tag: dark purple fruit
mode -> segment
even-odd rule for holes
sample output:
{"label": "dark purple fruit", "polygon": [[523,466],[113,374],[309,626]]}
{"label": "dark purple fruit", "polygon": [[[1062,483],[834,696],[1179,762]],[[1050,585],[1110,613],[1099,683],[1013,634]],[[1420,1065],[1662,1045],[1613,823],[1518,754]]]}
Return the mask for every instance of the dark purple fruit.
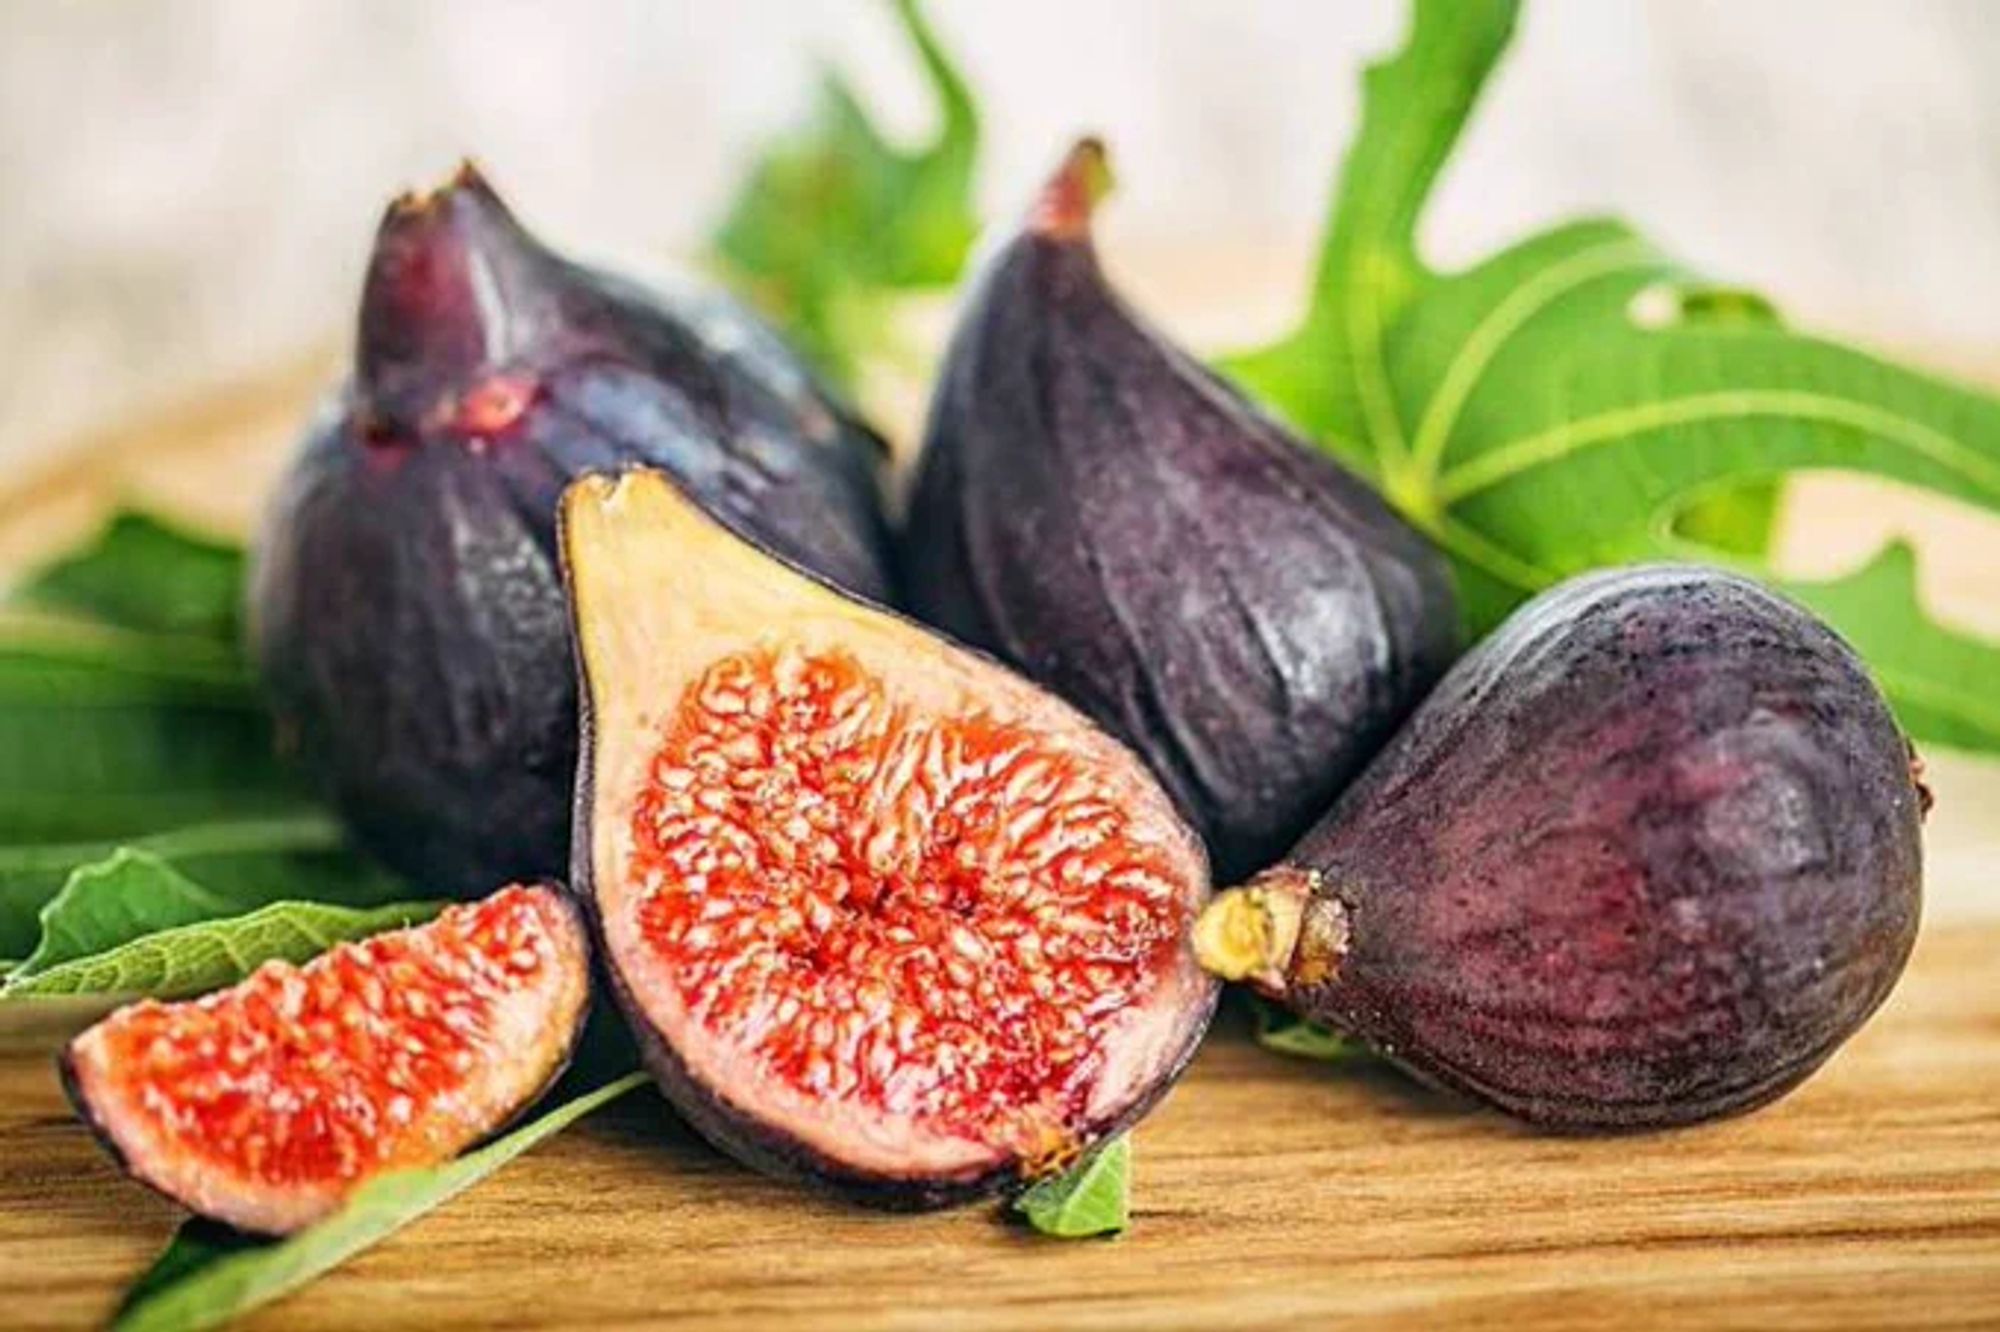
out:
{"label": "dark purple fruit", "polygon": [[199,1214],[260,1234],[286,1234],[321,1220],[378,1174],[441,1163],[500,1128],[539,1096],[568,1063],[589,1005],[589,954],[583,920],[564,890],[541,885],[509,887],[479,902],[450,907],[429,924],[339,945],[300,967],[272,961],[232,988],[179,1004],[145,1000],[120,1009],[72,1041],[61,1058],[65,1083],[80,1113],[132,1175]]}
{"label": "dark purple fruit", "polygon": [[1072,151],[1020,233],[992,259],[967,301],[936,394],[900,554],[900,581],[916,614],[1016,665],[1137,748],[1202,835],[1224,882],[1263,867],[1290,846],[1377,749],[1453,658],[1458,622],[1449,575],[1437,553],[1363,482],[1300,442],[1146,324],[1106,286],[1089,233],[1090,211],[1106,177],[1101,148],[1089,140]]}
{"label": "dark purple fruit", "polygon": [[1203,963],[1227,977],[1250,980],[1303,1013],[1365,1040],[1420,1075],[1538,1124],[1575,1131],[1682,1124],[1751,1108],[1794,1088],[1852,1034],[1889,993],[1912,948],[1920,907],[1919,795],[1908,745],[1859,659],[1811,615],[1741,577],[1693,567],[1647,567],[1588,575],[1536,598],[1460,662],[1397,737],[1283,863],[1215,901],[1197,931]]}
{"label": "dark purple fruit", "polygon": [[317,418],[269,516],[252,579],[253,648],[278,713],[366,847],[430,889],[471,894],[504,879],[559,874],[566,864],[568,807],[575,755],[575,691],[555,548],[555,507],[563,486],[582,471],[644,463],[673,471],[693,496],[809,568],[868,597],[887,595],[886,542],[874,484],[879,442],[820,391],[775,337],[726,299],[708,292],[661,296],[554,255],[526,232],[470,167],[438,193],[394,202],[382,223],[364,288],[354,377]]}
{"label": "dark purple fruit", "polygon": [[1218,988],[1194,961],[1188,933],[1209,892],[1203,853],[1141,762],[1067,706],[1004,668],[795,571],[724,530],[655,472],[578,481],[564,502],[563,542],[587,712],[578,790],[575,881],[592,905],[608,974],[661,1088],[696,1129],[752,1167],[820,1182],[867,1203],[906,1208],[946,1205],[1059,1169],[1133,1121],[1162,1096],[1194,1052]]}

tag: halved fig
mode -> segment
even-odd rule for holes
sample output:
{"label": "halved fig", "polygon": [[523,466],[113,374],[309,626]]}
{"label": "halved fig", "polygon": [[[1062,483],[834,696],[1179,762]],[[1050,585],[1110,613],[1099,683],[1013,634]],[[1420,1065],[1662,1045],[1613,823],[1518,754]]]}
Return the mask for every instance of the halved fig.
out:
{"label": "halved fig", "polygon": [[608,972],[664,1092],[702,1133],[746,1163],[889,1207],[940,1207],[1058,1169],[1150,1108],[1189,1060],[1215,1004],[1216,984],[1194,963],[1189,930],[1209,891],[1204,851],[1140,761],[1071,708],[1004,668],[783,564],[710,519],[659,473],[580,479],[564,496],[562,533],[585,703],[573,873],[594,911]]}
{"label": "halved fig", "polygon": [[133,1176],[197,1213],[255,1233],[288,1234],[324,1218],[365,1181],[388,1170],[440,1164],[498,1129],[535,1100],[566,1067],[589,1005],[589,950],[580,914],[562,889],[542,885],[509,887],[477,903],[454,906],[424,925],[339,945],[302,966],[269,962],[236,986],[180,1004],[144,1000],[120,1009],[72,1041],[60,1058],[64,1082],[79,1112]]}

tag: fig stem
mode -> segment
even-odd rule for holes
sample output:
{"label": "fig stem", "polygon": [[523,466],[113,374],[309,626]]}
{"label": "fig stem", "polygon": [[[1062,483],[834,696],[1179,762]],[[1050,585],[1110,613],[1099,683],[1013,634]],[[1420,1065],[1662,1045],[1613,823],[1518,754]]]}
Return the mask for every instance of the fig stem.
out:
{"label": "fig stem", "polygon": [[1282,997],[1287,987],[1287,976],[1300,940],[1306,909],[1318,885],[1318,873],[1292,866],[1279,866],[1261,873],[1245,885],[1222,892],[1203,910],[1193,929],[1193,944],[1200,966],[1225,980],[1246,982],[1273,997]]}
{"label": "fig stem", "polygon": [[1093,210],[1114,184],[1107,151],[1102,141],[1092,136],[1079,140],[1066,155],[1060,167],[1045,186],[1030,219],[1030,229],[1043,236],[1060,241],[1074,241],[1088,238]]}

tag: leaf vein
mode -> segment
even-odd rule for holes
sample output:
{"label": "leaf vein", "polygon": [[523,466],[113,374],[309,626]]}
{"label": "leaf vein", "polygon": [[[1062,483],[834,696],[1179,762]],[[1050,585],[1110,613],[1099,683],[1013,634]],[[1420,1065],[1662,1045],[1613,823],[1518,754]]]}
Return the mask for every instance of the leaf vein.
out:
{"label": "leaf vein", "polygon": [[1438,502],[1447,507],[1589,448],[1599,447],[1675,426],[1740,417],[1770,417],[1814,421],[1858,430],[1899,446],[1953,472],[2000,501],[2000,466],[1957,438],[1903,413],[1847,398],[1801,390],[1730,390],[1668,398],[1579,418],[1498,447],[1443,474],[1437,487]]}
{"label": "leaf vein", "polygon": [[1412,450],[1412,464],[1426,483],[1435,480],[1460,413],[1486,370],[1513,337],[1537,315],[1565,295],[1597,279],[1644,268],[1658,259],[1650,246],[1636,239],[1625,239],[1590,247],[1525,277],[1484,316],[1454,354],[1420,420]]}

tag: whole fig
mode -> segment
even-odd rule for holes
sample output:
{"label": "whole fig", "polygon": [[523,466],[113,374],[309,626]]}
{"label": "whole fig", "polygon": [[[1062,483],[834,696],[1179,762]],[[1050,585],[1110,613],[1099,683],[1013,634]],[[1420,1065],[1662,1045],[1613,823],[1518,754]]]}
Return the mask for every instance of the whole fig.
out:
{"label": "whole fig", "polygon": [[437,193],[396,200],[383,220],[364,284],[354,374],[316,419],[268,515],[252,575],[251,646],[280,720],[366,847],[430,890],[472,894],[509,879],[561,874],[566,869],[570,790],[576,751],[576,698],[555,540],[557,497],[576,474],[643,463],[670,470],[694,497],[801,564],[868,598],[888,595],[886,536],[875,487],[880,441],[824,394],[775,336],[724,297],[694,290],[663,296],[557,256],[529,235],[470,167]]}
{"label": "whole fig", "polygon": [[1071,152],[1019,233],[994,256],[966,302],[935,396],[900,552],[900,577],[913,612],[1023,669],[1139,750],[1206,841],[1222,882],[1267,865],[1306,829],[1451,662],[1458,621],[1449,575],[1439,555],[1362,481],[1296,439],[1138,317],[1106,286],[1089,233],[1091,208],[1107,177],[1100,145],[1087,140]]}
{"label": "whole fig", "polygon": [[1201,922],[1196,945],[1211,970],[1256,984],[1305,1014],[1365,1040],[1419,1074],[1535,1123],[1578,1131],[1688,1123],[1757,1106],[1798,1085],[1853,1033],[1889,993],[1911,951],[1919,918],[1921,793],[1907,743],[1860,660],[1812,615],[1742,577],[1693,567],[1643,567],[1585,576],[1537,597],[1461,660],[1390,745],[1283,863],[1218,899]]}

